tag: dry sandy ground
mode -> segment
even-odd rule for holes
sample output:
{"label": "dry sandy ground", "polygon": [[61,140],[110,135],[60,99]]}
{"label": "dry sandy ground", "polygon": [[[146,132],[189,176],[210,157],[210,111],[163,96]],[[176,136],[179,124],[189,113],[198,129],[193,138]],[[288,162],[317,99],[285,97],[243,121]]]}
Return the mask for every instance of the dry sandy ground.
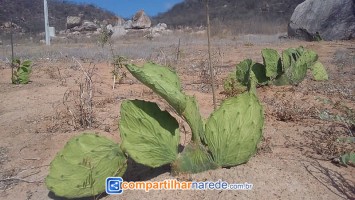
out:
{"label": "dry sandy ground", "polygon": [[[355,109],[355,41],[337,42],[319,42],[315,43],[291,41],[254,44],[250,43],[240,44],[231,39],[229,43],[220,43],[213,47],[214,63],[218,79],[218,93],[223,90],[221,84],[227,73],[233,70],[235,64],[246,58],[251,58],[261,63],[261,49],[268,47],[280,50],[301,45],[314,50],[319,53],[319,59],[327,67],[331,80],[322,83],[313,81],[310,76],[298,86],[277,87],[269,86],[258,88],[258,95],[264,106],[266,118],[264,132],[264,139],[257,154],[246,164],[234,167],[214,170],[182,178],[192,180],[222,180],[232,183],[252,183],[255,187],[250,191],[152,191],[148,193],[141,191],[125,191],[121,196],[101,196],[102,199],[282,199],[355,199],[355,168],[341,166],[330,162],[333,158],[338,156],[344,151],[354,150],[354,144],[340,144],[335,141],[337,137],[349,135],[351,131],[341,122],[321,120],[318,115],[324,111],[345,116],[346,110]],[[49,164],[56,154],[64,145],[68,139],[83,132],[96,132],[119,142],[118,125],[120,102],[124,99],[144,99],[156,101],[164,107],[164,102],[128,74],[122,84],[117,84],[115,90],[112,89],[111,67],[107,61],[79,59],[83,66],[88,68],[94,66],[96,72],[94,106],[95,119],[94,128],[88,130],[74,128],[71,117],[63,103],[63,95],[70,91],[76,91],[82,74],[78,65],[70,57],[55,59],[47,59],[34,58],[34,67],[30,85],[10,85],[11,70],[5,62],[0,62],[0,199],[59,199],[49,192],[43,182],[49,170]],[[181,77],[183,85],[187,93],[196,96],[202,114],[206,119],[212,111],[212,96],[207,82],[204,78],[206,66],[206,49],[204,45],[186,43],[181,46],[182,54],[181,59],[178,63],[172,59],[175,55],[176,46],[167,44],[155,49],[152,54],[157,56],[152,59],[163,64],[168,64],[175,68]],[[147,168],[130,162],[124,180],[159,180],[172,179],[168,166],[156,169]],[[219,103],[227,97],[219,93],[217,97]],[[183,132],[182,138],[188,138],[189,133]],[[346,106],[343,110],[336,106],[340,104]],[[33,49],[40,49],[45,47],[34,46]],[[135,59],[136,64],[144,61]],[[83,47],[81,51],[89,51]],[[74,102],[68,101],[69,106]],[[65,45],[67,49],[71,46]]]}

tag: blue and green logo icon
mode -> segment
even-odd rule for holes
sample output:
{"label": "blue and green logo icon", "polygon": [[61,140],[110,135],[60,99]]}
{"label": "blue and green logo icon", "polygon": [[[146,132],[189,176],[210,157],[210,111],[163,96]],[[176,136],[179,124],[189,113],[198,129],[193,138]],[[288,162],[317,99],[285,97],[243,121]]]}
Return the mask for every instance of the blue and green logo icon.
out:
{"label": "blue and green logo icon", "polygon": [[111,195],[114,194],[121,194],[123,191],[121,187],[121,185],[123,181],[124,180],[120,177],[108,177],[106,180],[106,193]]}

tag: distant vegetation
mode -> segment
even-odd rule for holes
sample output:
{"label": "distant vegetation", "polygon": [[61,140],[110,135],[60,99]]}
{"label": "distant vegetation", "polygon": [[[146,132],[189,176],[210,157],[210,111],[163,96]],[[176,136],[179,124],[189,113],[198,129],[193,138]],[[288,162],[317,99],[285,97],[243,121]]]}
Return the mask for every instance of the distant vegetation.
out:
{"label": "distant vegetation", "polygon": [[[296,6],[305,0],[210,0],[210,17],[212,21],[212,25],[215,29],[214,31],[226,29],[232,33],[246,33],[275,32],[275,26],[281,26],[286,30],[288,22]],[[173,27],[184,26],[205,26],[205,17],[204,0],[186,0],[179,4],[175,5],[172,9],[165,13],[160,14],[154,18],[155,23],[159,22],[163,22]]]}
{"label": "distant vegetation", "polygon": [[[43,5],[43,0],[0,0],[0,25],[13,19],[13,22],[23,28],[25,32],[30,33],[35,33],[44,32]],[[115,18],[115,14],[92,5],[86,5],[76,4],[72,2],[68,1],[58,0],[48,0],[49,14],[49,20],[50,26],[54,26],[57,30],[61,30],[65,29],[66,23],[66,18],[68,15],[72,15],[76,16],[80,13],[84,15],[82,19],[93,20],[95,19],[100,20]]]}

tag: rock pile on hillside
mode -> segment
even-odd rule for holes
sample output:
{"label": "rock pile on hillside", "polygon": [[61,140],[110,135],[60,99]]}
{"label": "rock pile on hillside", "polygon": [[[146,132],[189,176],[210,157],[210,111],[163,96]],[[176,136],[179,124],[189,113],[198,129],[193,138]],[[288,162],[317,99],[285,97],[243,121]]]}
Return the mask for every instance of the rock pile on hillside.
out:
{"label": "rock pile on hillside", "polygon": [[68,16],[67,19],[66,26],[67,30],[59,32],[61,35],[74,36],[79,36],[85,34],[86,36],[102,34],[101,33],[104,28],[110,32],[111,37],[116,38],[123,36],[130,32],[139,31],[148,32],[151,37],[156,37],[167,32],[167,25],[164,23],[160,23],[153,27],[152,28],[152,23],[150,18],[146,14],[142,9],[133,16],[131,20],[126,21],[118,16],[115,20],[103,20],[102,22],[96,21],[93,22],[91,21],[82,20],[82,16]]}
{"label": "rock pile on hillside", "polygon": [[11,30],[17,33],[21,33],[25,32],[23,28],[18,25],[14,23],[11,23],[10,21],[6,21],[8,22],[4,22],[3,24],[0,24],[0,29],[1,31],[10,32]]}
{"label": "rock pile on hillside", "polygon": [[66,28],[69,29],[76,27],[81,26],[82,22],[82,20],[80,16],[69,16],[67,17]]}

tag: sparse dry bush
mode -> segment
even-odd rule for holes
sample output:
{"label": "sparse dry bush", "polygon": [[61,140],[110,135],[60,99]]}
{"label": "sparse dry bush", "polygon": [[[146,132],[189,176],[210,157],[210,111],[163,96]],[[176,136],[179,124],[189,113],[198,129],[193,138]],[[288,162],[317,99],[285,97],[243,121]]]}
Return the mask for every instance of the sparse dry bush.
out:
{"label": "sparse dry bush", "polygon": [[316,107],[310,104],[305,104],[300,102],[292,101],[285,99],[286,95],[286,93],[281,92],[274,95],[264,98],[264,102],[268,105],[269,112],[268,113],[276,118],[277,121],[288,122],[294,122],[301,121],[307,119],[319,119],[318,114],[319,114]]}
{"label": "sparse dry bush", "polygon": [[313,158],[320,159],[329,160],[333,160],[334,158],[338,158],[346,153],[354,152],[355,146],[355,142],[349,142],[345,140],[348,136],[348,132],[345,128],[340,128],[338,125],[334,123],[328,126],[318,126],[315,130],[307,131],[302,134],[309,139],[303,144],[309,148],[309,150],[305,152],[306,155]]}
{"label": "sparse dry bush", "polygon": [[94,95],[94,81],[93,79],[96,74],[95,70],[96,70],[95,65],[90,66],[88,69],[85,69],[79,61],[73,58],[80,68],[82,72],[82,76],[77,80],[75,88],[68,89],[63,96],[63,102],[68,112],[72,116],[71,124],[76,128],[92,128],[95,120],[95,117],[93,109],[94,99],[93,101]]}

